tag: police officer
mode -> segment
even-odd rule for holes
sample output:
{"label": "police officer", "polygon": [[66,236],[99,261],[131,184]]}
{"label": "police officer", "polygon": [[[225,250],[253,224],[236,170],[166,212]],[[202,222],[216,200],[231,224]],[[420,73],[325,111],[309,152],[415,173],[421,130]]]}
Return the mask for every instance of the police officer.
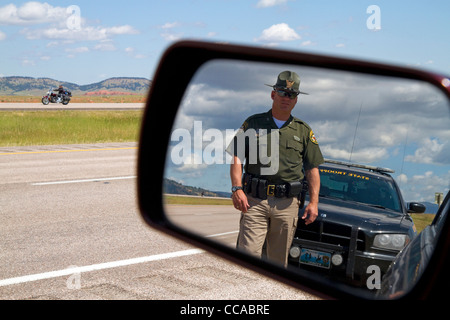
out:
{"label": "police officer", "polygon": [[[318,215],[318,197],[320,186],[320,179],[318,167],[324,160],[316,139],[312,130],[305,122],[292,116],[291,112],[297,102],[299,94],[306,94],[299,91],[300,79],[296,73],[289,71],[284,71],[279,74],[276,84],[271,86],[272,109],[267,112],[250,116],[244,123],[236,135],[228,150],[233,156],[233,161],[230,168],[230,173],[232,185],[232,198],[235,208],[241,211],[241,216],[237,247],[257,256],[261,256],[265,240],[267,256],[270,260],[286,265],[288,254],[297,225],[299,204],[298,196],[301,191],[302,181],[305,177],[308,182],[310,201],[304,212],[303,218],[306,224],[313,223]],[[239,153],[239,141],[245,144],[244,152]],[[265,149],[270,162],[263,157]],[[273,141],[279,142],[273,149]],[[269,168],[276,168],[270,172]],[[239,140],[240,135],[245,137]]]}

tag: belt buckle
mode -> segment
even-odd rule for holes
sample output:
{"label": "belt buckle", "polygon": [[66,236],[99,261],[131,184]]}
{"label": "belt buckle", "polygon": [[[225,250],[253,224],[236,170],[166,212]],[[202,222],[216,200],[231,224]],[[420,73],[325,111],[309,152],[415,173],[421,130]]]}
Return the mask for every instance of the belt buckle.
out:
{"label": "belt buckle", "polygon": [[269,196],[273,196],[275,195],[276,185],[268,185],[267,188],[267,195]]}

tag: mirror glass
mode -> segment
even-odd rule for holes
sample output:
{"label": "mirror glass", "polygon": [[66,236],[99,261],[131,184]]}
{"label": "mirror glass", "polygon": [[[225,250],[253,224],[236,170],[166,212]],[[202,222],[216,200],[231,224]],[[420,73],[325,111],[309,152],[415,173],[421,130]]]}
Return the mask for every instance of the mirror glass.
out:
{"label": "mirror glass", "polygon": [[[305,270],[376,293],[384,273],[399,251],[412,240],[423,227],[418,221],[431,216],[437,211],[436,197],[449,191],[450,171],[450,150],[449,107],[445,96],[433,86],[423,82],[310,67],[238,61],[214,60],[202,66],[190,83],[176,117],[166,161],[164,188],[165,209],[171,222],[191,231],[234,248],[237,243],[241,212],[235,209],[231,200],[230,166],[233,159],[226,149],[248,117],[255,114],[266,113],[272,108],[272,88],[266,85],[274,85],[280,72],[287,70],[295,71],[301,78],[300,90],[309,94],[299,94],[292,115],[308,124],[313,131],[324,158],[360,165],[371,166],[372,170],[332,164],[320,168],[321,184],[319,203],[319,215],[315,222],[306,226],[300,217],[296,226],[288,267],[295,272]],[[406,213],[407,207],[418,212],[411,214],[415,227]],[[422,214],[417,203],[423,204],[426,208]],[[373,170],[372,166],[392,170]],[[306,194],[305,207],[310,198]]]}

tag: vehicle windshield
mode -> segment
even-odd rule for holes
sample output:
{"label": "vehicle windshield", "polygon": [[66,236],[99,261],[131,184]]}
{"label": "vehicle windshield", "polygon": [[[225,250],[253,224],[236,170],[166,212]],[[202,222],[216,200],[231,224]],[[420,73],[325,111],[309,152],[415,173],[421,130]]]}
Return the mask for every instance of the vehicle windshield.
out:
{"label": "vehicle windshield", "polygon": [[320,196],[337,198],[346,201],[351,201],[388,209],[398,212],[401,212],[400,200],[393,181],[358,172],[350,171],[340,169],[322,168],[320,170],[321,181]]}

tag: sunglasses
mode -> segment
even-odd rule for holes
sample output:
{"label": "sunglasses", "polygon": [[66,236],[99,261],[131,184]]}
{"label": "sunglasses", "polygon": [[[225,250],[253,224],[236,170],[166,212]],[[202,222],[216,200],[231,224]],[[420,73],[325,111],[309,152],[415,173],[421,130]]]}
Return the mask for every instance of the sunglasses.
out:
{"label": "sunglasses", "polygon": [[277,94],[281,97],[286,97],[286,96],[290,98],[291,99],[295,99],[299,94],[294,92],[290,92],[282,90],[275,90]]}

